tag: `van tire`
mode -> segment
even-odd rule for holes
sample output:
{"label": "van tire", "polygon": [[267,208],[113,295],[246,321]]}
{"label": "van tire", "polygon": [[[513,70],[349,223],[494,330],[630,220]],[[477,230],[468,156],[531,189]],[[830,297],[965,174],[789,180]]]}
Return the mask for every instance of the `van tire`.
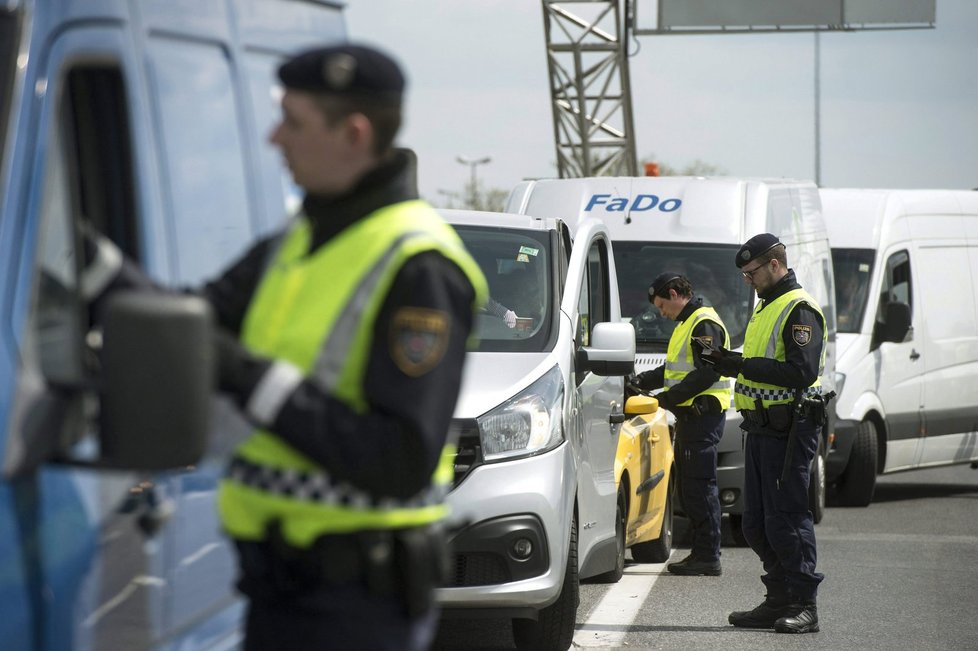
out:
{"label": "van tire", "polygon": [[615,567],[611,570],[595,577],[594,581],[598,583],[617,583],[623,576],[625,563],[626,543],[626,532],[628,509],[624,488],[620,487],[617,496],[616,519],[615,523],[616,555]]}
{"label": "van tire", "polygon": [[665,510],[660,535],[658,539],[635,544],[630,548],[633,560],[642,563],[664,563],[669,559],[672,550],[674,526],[674,513],[673,504],[674,498],[673,481],[670,481],[669,488],[665,501]]}
{"label": "van tire", "polygon": [[878,459],[878,445],[877,430],[875,424],[868,419],[859,424],[846,467],[837,483],[836,489],[839,504],[843,506],[856,506],[865,507],[871,503],[875,490]]}
{"label": "van tire", "polygon": [[824,453],[825,447],[824,441],[820,436],[817,451],[812,463],[809,480],[809,507],[813,517],[813,521],[816,525],[823,520],[826,504],[826,473]]}
{"label": "van tire", "polygon": [[555,602],[538,612],[538,619],[512,619],[513,638],[517,648],[522,650],[565,651],[571,646],[575,629],[579,598],[577,531],[576,514],[572,519],[567,564],[560,594]]}

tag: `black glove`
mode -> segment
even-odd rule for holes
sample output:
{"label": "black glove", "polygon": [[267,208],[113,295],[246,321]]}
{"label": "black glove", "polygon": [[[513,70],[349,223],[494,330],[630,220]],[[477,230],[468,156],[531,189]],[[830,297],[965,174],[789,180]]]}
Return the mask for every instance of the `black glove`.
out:
{"label": "black glove", "polygon": [[225,329],[217,327],[214,336],[215,355],[217,367],[216,377],[218,382],[218,390],[231,395],[239,405],[245,405],[251,393],[271,363],[254,356],[243,346],[235,335]]}
{"label": "black glove", "polygon": [[718,349],[714,349],[708,353],[704,353],[701,358],[704,362],[713,366],[717,373],[725,377],[737,377],[740,373],[742,369],[744,361],[741,354],[719,347]]}
{"label": "black glove", "polygon": [[659,408],[670,410],[674,410],[675,406],[673,397],[671,396],[669,390],[658,393],[654,397],[658,400]]}

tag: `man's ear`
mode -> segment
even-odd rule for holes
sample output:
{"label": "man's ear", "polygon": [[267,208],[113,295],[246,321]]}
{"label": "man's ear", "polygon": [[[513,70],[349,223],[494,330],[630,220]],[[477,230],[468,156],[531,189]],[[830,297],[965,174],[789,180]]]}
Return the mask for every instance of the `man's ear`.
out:
{"label": "man's ear", "polygon": [[368,118],[361,113],[351,113],[346,120],[346,136],[350,145],[360,149],[370,150],[373,146],[374,133],[372,124]]}

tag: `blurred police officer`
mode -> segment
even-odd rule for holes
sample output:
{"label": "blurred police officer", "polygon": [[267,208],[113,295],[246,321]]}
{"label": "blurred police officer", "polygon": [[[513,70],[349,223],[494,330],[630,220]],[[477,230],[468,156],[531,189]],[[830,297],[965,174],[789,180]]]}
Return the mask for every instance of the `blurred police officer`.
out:
{"label": "blurred police officer", "polygon": [[[455,233],[429,205],[417,199],[412,156],[391,147],[401,122],[402,72],[392,58],[370,47],[346,44],[306,51],[280,66],[283,118],[270,135],[305,195],[300,213],[279,233],[259,242],[218,279],[200,290],[216,312],[220,389],[234,399],[255,429],[236,449],[219,492],[219,514],[240,555],[240,589],[249,599],[245,638],[246,651],[322,649],[425,649],[433,639],[438,619],[432,596],[444,568],[445,542],[438,525],[445,515],[444,497],[451,485],[454,455],[446,436],[458,393],[465,350],[475,310],[488,296],[485,279]],[[86,294],[97,314],[103,299],[117,289],[136,287],[163,292],[102,235],[86,233]]]}
{"label": "blurred police officer", "polygon": [[410,156],[391,147],[400,125],[404,76],[392,58],[370,47],[346,44],[306,51],[284,63],[277,72],[285,89],[281,102],[283,117],[269,137],[282,153],[296,183],[306,191],[301,211],[281,234],[259,243],[205,291],[226,331],[221,340],[221,389],[233,396],[257,429],[235,452],[218,497],[223,525],[240,550],[241,591],[249,598],[245,649],[424,649],[432,642],[438,620],[433,598],[445,550],[437,525],[446,512],[443,500],[452,479],[452,455],[444,453],[475,306],[486,299],[485,280],[453,230],[416,193]]}
{"label": "blurred police officer", "polygon": [[816,544],[808,497],[809,469],[817,449],[824,413],[819,379],[824,363],[826,334],[823,315],[817,301],[800,286],[793,271],[788,269],[784,245],[773,235],[765,232],[748,240],[737,252],[736,263],[746,282],[754,288],[759,299],[746,331],[742,357],[723,349],[707,357],[724,376],[736,377],[734,401],[744,420],[741,426],[746,432],[744,536],[763,563],[766,599],[751,611],[739,611],[729,614],[729,622],[736,627],[771,628],[780,633],[805,633],[819,631],[816,603],[817,588],[824,576],[816,571]]}
{"label": "blurred police officer", "polygon": [[649,299],[664,316],[677,322],[668,345],[665,364],[636,376],[636,382],[642,389],[651,390],[665,386],[666,390],[656,394],[660,406],[674,412],[676,419],[676,456],[682,506],[691,526],[692,536],[691,552],[685,559],[666,565],[670,572],[682,575],[720,575],[720,507],[717,488],[717,447],[723,433],[726,413],[731,401],[730,381],[723,380],[711,365],[700,360],[704,344],[711,347],[729,346],[728,334],[717,312],[705,303],[702,297],[694,296],[691,284],[685,276],[672,272],[664,272],[655,278],[649,289]]}

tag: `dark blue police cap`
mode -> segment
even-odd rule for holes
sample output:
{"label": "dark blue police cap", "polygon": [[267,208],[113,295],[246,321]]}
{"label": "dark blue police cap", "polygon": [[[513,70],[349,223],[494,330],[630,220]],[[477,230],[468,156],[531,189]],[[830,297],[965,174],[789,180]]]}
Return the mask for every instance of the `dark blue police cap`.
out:
{"label": "dark blue police cap", "polygon": [[405,78],[398,64],[389,56],[369,46],[347,43],[313,49],[302,52],[287,61],[278,68],[278,77],[287,88],[304,91],[334,94],[350,94],[373,95],[398,100],[405,86]]}
{"label": "dark blue police cap", "polygon": [[660,295],[662,297],[661,293],[664,287],[670,282],[683,277],[682,275],[676,272],[666,271],[667,272],[660,273],[652,282],[649,288],[649,300],[651,301],[655,295]]}
{"label": "dark blue police cap", "polygon": [[782,244],[778,238],[774,235],[769,233],[763,233],[754,236],[744,243],[737,253],[735,262],[737,267],[741,268],[751,261],[765,254],[775,247]]}

